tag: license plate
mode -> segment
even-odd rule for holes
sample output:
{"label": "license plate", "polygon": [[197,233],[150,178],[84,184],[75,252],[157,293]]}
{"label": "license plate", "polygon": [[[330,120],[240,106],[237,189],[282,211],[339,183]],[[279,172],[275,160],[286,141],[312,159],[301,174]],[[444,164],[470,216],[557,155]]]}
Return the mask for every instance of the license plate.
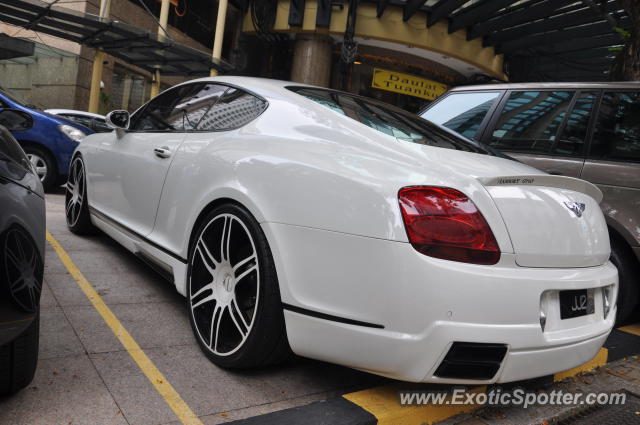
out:
{"label": "license plate", "polygon": [[594,305],[593,289],[581,289],[579,290],[568,290],[559,292],[560,306],[560,315],[561,319],[567,319],[593,314],[595,310]]}

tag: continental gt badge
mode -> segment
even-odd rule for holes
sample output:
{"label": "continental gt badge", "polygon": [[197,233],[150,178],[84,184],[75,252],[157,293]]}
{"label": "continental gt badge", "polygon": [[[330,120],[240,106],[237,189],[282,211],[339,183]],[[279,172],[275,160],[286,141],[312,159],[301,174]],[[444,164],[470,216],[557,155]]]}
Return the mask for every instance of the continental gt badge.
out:
{"label": "continental gt badge", "polygon": [[570,210],[578,217],[582,217],[582,215],[586,207],[587,206],[583,203],[575,202],[564,202],[564,205]]}

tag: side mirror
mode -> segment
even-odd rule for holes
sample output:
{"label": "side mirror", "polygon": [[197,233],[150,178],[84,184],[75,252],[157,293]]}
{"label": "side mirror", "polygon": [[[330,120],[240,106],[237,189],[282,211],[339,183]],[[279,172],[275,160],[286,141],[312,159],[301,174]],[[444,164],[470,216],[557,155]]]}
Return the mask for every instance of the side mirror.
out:
{"label": "side mirror", "polygon": [[129,128],[130,122],[130,115],[128,111],[124,110],[114,110],[116,111],[109,112],[106,116],[106,124],[110,127],[116,129],[123,129],[125,130]]}
{"label": "side mirror", "polygon": [[17,131],[25,131],[30,129],[33,125],[33,119],[31,115],[25,112],[19,110],[13,109],[2,109],[0,112],[0,125],[4,126],[7,129],[12,132]]}

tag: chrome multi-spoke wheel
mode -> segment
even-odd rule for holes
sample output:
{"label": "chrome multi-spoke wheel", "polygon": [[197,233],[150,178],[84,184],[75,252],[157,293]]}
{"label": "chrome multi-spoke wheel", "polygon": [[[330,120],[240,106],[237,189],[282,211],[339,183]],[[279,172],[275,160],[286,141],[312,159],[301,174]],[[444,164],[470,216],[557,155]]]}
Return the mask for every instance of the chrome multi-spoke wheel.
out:
{"label": "chrome multi-spoke wheel", "polygon": [[225,204],[211,211],[200,220],[190,244],[187,286],[187,299],[192,327],[200,346],[209,359],[223,367],[249,367],[279,362],[287,358],[290,352],[285,330],[283,313],[275,267],[267,241],[259,224],[247,210],[235,204]]}
{"label": "chrome multi-spoke wheel", "polygon": [[48,166],[44,158],[39,155],[35,153],[28,153],[27,156],[40,180],[43,181],[46,179],[48,172]]}
{"label": "chrome multi-spoke wheel", "polygon": [[232,214],[220,214],[208,223],[197,240],[191,262],[190,289],[189,299],[196,330],[200,338],[215,355],[225,356],[234,353],[245,343],[254,323],[260,295],[260,273],[256,247],[251,235],[245,224]]}
{"label": "chrome multi-spoke wheel", "polygon": [[80,235],[87,235],[95,233],[96,230],[90,219],[86,185],[86,175],[84,163],[81,156],[79,155],[72,160],[66,185],[65,212],[68,228],[73,232]]}
{"label": "chrome multi-spoke wheel", "polygon": [[68,180],[66,186],[66,204],[65,204],[67,224],[72,227],[77,224],[83,204],[85,190],[84,168],[83,163],[80,157],[76,157],[71,165]]}
{"label": "chrome multi-spoke wheel", "polygon": [[4,268],[11,296],[16,303],[26,311],[31,312],[36,312],[39,306],[40,294],[42,286],[43,268],[42,260],[35,244],[26,232],[20,228],[16,227],[9,229],[4,238]]}
{"label": "chrome multi-spoke wheel", "polygon": [[27,144],[24,148],[25,151],[34,171],[41,181],[42,184],[45,191],[51,189],[57,183],[58,175],[58,170],[54,158],[48,151],[33,144]]}

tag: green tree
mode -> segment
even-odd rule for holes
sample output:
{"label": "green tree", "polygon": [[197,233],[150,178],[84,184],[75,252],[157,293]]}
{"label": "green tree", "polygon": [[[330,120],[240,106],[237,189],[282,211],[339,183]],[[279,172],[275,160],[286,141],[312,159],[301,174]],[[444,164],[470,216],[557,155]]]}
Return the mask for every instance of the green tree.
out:
{"label": "green tree", "polygon": [[619,53],[613,66],[612,73],[612,77],[616,80],[630,81],[631,80],[640,80],[640,0],[618,0],[618,4],[622,6],[630,17],[632,25],[630,31],[619,30],[625,40],[625,45]]}

